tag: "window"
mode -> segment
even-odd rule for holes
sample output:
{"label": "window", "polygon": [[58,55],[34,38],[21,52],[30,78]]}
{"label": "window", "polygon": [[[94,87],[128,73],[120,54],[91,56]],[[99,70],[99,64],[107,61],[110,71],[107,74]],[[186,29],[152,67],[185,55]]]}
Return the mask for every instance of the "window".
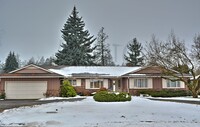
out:
{"label": "window", "polygon": [[145,88],[149,87],[148,86],[147,83],[147,79],[134,79],[134,87]]}
{"label": "window", "polygon": [[118,80],[118,88],[122,87],[121,86],[121,82],[122,81]]}
{"label": "window", "polygon": [[167,86],[168,88],[173,87],[173,88],[176,87],[180,87],[180,81],[175,81],[167,80]]}
{"label": "window", "polygon": [[103,80],[101,79],[91,79],[90,82],[90,88],[99,88],[103,87]]}
{"label": "window", "polygon": [[69,81],[72,86],[76,86],[77,85],[76,80],[69,80]]}

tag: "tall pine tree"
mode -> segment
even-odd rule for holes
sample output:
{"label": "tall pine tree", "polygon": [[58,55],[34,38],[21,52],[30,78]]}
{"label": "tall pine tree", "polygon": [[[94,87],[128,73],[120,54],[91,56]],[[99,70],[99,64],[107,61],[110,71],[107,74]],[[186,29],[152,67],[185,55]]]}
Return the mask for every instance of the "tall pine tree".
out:
{"label": "tall pine tree", "polygon": [[98,33],[97,42],[95,46],[96,46],[96,49],[94,54],[95,54],[96,59],[95,61],[97,65],[104,66],[113,66],[114,64],[113,59],[112,61],[112,56],[110,52],[109,44],[107,42],[106,44],[106,39],[108,39],[108,35],[104,32],[104,27],[102,27]]}
{"label": "tall pine tree", "polygon": [[127,49],[128,49],[127,55],[124,55],[124,58],[127,62],[127,64],[125,65],[130,66],[141,66],[143,63],[143,58],[141,52],[142,48],[141,43],[138,42],[136,38],[134,38],[132,42],[127,45]]}
{"label": "tall pine tree", "polygon": [[19,64],[17,60],[16,56],[14,52],[10,52],[6,60],[4,71],[6,73],[7,73],[16,69],[19,67]]}
{"label": "tall pine tree", "polygon": [[66,42],[61,44],[62,50],[60,50],[55,54],[56,58],[55,63],[59,65],[78,66],[86,66],[93,65],[94,59],[93,52],[95,48],[96,47],[91,47],[91,44],[96,40],[89,34],[88,30],[84,30],[85,23],[83,22],[82,17],[80,17],[78,16],[78,12],[75,6],[74,7],[72,13],[69,17],[65,24],[64,23],[64,27],[61,31],[62,33],[62,37],[64,40]]}

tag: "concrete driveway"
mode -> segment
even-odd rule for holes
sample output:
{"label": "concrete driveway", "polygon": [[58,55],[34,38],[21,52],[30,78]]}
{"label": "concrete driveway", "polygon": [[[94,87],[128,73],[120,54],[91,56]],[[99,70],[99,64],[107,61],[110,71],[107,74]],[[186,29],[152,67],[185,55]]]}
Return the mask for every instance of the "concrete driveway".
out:
{"label": "concrete driveway", "polygon": [[38,105],[50,103],[57,102],[61,102],[66,101],[71,102],[76,101],[80,101],[86,98],[70,98],[70,99],[54,100],[47,100],[43,101],[35,100],[0,100],[0,112],[5,111],[3,110],[8,109],[17,108],[23,106],[29,106]]}

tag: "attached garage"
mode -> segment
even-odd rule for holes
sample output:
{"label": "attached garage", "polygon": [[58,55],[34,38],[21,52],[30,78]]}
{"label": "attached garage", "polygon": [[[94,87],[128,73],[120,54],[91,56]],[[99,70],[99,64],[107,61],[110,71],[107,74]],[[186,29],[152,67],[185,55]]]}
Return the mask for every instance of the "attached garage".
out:
{"label": "attached garage", "polygon": [[27,66],[22,68],[11,72],[7,74],[4,74],[0,75],[1,83],[0,88],[0,92],[2,91],[5,93],[6,97],[6,99],[37,99],[42,98],[48,96],[59,96],[60,84],[60,79],[64,78],[63,77],[63,76],[45,69],[37,66],[35,65],[29,65]]}
{"label": "attached garage", "polygon": [[5,84],[5,88],[6,98],[9,99],[37,99],[45,97],[44,94],[46,93],[47,89],[47,81],[6,81]]}

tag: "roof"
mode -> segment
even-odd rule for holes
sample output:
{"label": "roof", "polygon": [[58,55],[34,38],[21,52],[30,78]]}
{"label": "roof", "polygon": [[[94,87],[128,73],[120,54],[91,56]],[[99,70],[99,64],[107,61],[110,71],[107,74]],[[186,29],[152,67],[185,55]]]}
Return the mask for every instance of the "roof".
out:
{"label": "roof", "polygon": [[67,66],[69,67],[64,67],[60,69],[48,69],[51,71],[67,77],[76,76],[82,76],[95,75],[103,77],[105,76],[108,77],[118,77],[133,71],[135,71],[141,68],[142,67],[129,67],[113,66]]}
{"label": "roof", "polygon": [[45,69],[41,67],[31,64],[26,66],[25,66],[21,68],[15,70],[8,73],[1,74],[0,77],[3,78],[59,78],[64,76],[59,74],[58,74],[47,69]]}
{"label": "roof", "polygon": [[9,74],[15,73],[24,69],[28,68],[29,67],[33,67],[44,71],[48,73],[52,73],[52,72],[48,70],[33,64],[32,64],[25,66],[21,68],[14,70],[8,73],[11,73]]}

